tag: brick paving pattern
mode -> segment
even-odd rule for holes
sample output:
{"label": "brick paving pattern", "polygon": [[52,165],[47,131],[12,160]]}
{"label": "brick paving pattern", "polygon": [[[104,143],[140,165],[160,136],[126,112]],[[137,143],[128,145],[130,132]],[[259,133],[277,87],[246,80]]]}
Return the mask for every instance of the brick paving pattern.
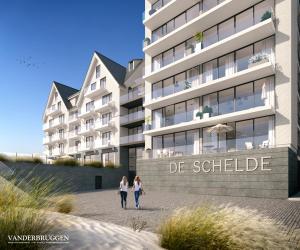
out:
{"label": "brick paving pattern", "polygon": [[147,223],[145,230],[155,232],[158,226],[164,218],[171,214],[174,209],[186,206],[192,206],[204,204],[210,204],[214,205],[229,204],[245,208],[255,209],[267,216],[276,220],[279,224],[287,227],[290,240],[294,241],[296,229],[300,230],[300,200],[295,201],[276,199],[266,199],[222,196],[202,196],[194,194],[175,193],[169,192],[150,191],[141,197],[141,210],[134,209],[134,199],[132,191],[128,193],[128,210],[122,210],[120,203],[120,198],[116,190],[107,190],[103,191],[76,194],[75,209],[73,213],[75,215],[131,227],[132,218],[142,221],[146,221]]}

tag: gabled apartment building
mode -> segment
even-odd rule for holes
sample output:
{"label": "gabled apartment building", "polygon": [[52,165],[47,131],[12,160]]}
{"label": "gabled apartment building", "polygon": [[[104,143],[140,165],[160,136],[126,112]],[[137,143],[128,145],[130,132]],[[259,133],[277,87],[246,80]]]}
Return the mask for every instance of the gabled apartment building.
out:
{"label": "gabled apartment building", "polygon": [[[92,57],[88,70],[81,89],[77,90],[65,85],[55,82],[53,82],[43,119],[44,124],[43,128],[45,135],[43,142],[45,146],[45,153],[49,160],[54,159],[68,157],[73,157],[83,163],[89,161],[100,161],[105,165],[109,163],[129,165],[129,147],[143,145],[143,131],[139,129],[141,128],[144,120],[142,104],[143,96],[143,89],[142,70],[143,60],[134,60],[128,63],[128,69],[99,53],[95,52]],[[133,163],[131,169],[136,165]],[[122,159],[119,158],[122,153]]]}
{"label": "gabled apartment building", "polygon": [[[250,0],[246,1],[236,0],[145,0],[145,11],[144,15],[145,37],[143,50],[145,54],[145,109],[146,117],[151,117],[144,133],[148,159],[159,159],[158,162],[152,161],[147,168],[154,172],[145,172],[145,163],[141,162],[140,173],[148,185],[154,185],[151,179],[156,179],[155,186],[172,188],[179,179],[170,176],[167,182],[165,178],[161,178],[156,166],[178,159],[183,163],[193,156],[203,159],[205,165],[214,157],[222,156],[232,160],[236,155],[249,153],[248,158],[255,154],[282,147],[288,147],[294,158],[298,155],[299,150],[299,93],[298,89],[299,59],[299,27],[298,23],[299,1],[283,0]],[[228,183],[219,188],[220,193],[229,192],[226,187]],[[206,186],[218,185],[211,181]],[[229,177],[225,176],[221,181],[228,181]],[[200,188],[200,181],[194,185]],[[164,166],[159,171],[167,171]],[[299,167],[292,169],[299,172]],[[300,178],[294,175],[293,180]],[[204,178],[202,185],[207,182]],[[231,182],[238,181],[233,178]]]}

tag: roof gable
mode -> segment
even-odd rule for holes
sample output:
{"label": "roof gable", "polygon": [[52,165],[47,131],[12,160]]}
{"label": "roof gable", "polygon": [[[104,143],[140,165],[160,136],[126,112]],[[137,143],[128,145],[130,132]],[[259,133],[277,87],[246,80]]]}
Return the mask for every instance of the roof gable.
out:
{"label": "roof gable", "polygon": [[65,85],[54,81],[53,83],[55,86],[62,99],[64,103],[68,110],[72,108],[72,106],[68,98],[78,92],[80,91],[76,89]]}

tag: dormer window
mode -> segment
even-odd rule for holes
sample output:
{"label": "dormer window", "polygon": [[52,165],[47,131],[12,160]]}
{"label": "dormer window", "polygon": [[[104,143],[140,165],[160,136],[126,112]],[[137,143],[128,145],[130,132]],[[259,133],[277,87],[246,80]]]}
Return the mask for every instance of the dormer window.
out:
{"label": "dormer window", "polygon": [[101,69],[101,65],[97,65],[96,68],[96,78],[99,78],[100,77]]}

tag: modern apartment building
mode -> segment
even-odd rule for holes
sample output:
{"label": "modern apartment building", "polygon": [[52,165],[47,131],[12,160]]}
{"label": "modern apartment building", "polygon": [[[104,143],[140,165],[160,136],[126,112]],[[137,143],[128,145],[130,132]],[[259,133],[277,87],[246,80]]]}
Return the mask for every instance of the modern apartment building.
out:
{"label": "modern apartment building", "polygon": [[[145,33],[144,47],[145,59],[145,117],[151,117],[145,127],[145,146],[148,159],[159,159],[158,162],[152,161],[154,165],[162,165],[166,162],[175,161],[177,156],[183,162],[191,156],[209,157],[221,155],[230,159],[241,154],[247,158],[256,153],[267,152],[272,149],[287,147],[295,159],[299,151],[299,67],[299,27],[298,23],[299,7],[298,1],[284,0],[197,0],[171,0],[145,0],[145,13],[144,17]],[[140,173],[151,184],[150,178],[144,170],[145,165],[143,161]],[[164,178],[159,182],[154,185],[174,187],[175,183],[167,185]],[[299,172],[299,167],[295,166],[294,170]],[[289,170],[289,179],[293,178]],[[151,175],[159,175],[157,171]],[[299,176],[293,182],[299,181]]]}
{"label": "modern apartment building", "polygon": [[142,105],[143,101],[144,87],[144,83],[142,78],[143,66],[143,60],[132,60],[126,68],[97,52],[95,52],[92,58],[85,78],[81,89],[78,90],[62,84],[54,82],[49,96],[43,119],[44,124],[43,128],[45,135],[43,143],[45,146],[45,153],[49,159],[54,159],[66,157],[73,157],[82,162],[91,161],[100,161],[105,165],[111,162],[117,165],[121,164],[129,167],[134,172],[136,156],[140,149],[139,147],[144,145],[142,125],[144,121],[143,109]]}

